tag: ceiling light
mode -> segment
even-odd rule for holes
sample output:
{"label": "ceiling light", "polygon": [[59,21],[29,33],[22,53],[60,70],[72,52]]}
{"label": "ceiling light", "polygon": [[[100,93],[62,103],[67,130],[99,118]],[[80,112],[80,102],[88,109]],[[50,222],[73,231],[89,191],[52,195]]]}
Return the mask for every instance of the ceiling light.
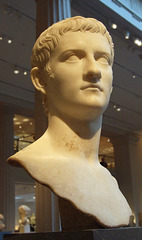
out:
{"label": "ceiling light", "polygon": [[124,31],[124,35],[125,39],[129,39],[130,37],[130,32],[128,31]]}
{"label": "ceiling light", "polygon": [[117,29],[117,24],[113,23],[112,23],[111,27],[114,29]]}
{"label": "ceiling light", "polygon": [[20,121],[17,121],[13,124],[18,125],[22,124],[21,123]]}
{"label": "ceiling light", "polygon": [[120,109],[119,105],[113,105],[113,107],[116,111],[120,112],[118,111],[121,111],[121,107]]}
{"label": "ceiling light", "polygon": [[110,27],[114,29],[117,29],[117,24],[113,22],[110,20],[109,23]]}
{"label": "ceiling light", "polygon": [[16,67],[15,66],[14,73],[15,74],[19,74],[19,69]]}
{"label": "ceiling light", "polygon": [[16,121],[19,119],[15,117],[14,116],[13,120]]}
{"label": "ceiling light", "polygon": [[141,40],[138,38],[134,38],[134,43],[138,46],[142,46],[142,40]]}
{"label": "ceiling light", "polygon": [[26,122],[30,121],[29,120],[28,118],[25,118],[21,121]]}
{"label": "ceiling light", "polygon": [[3,40],[3,38],[4,37],[0,36],[0,40]]}
{"label": "ceiling light", "polygon": [[136,78],[136,75],[134,73],[132,77],[135,78]]}
{"label": "ceiling light", "polygon": [[19,70],[17,69],[15,69],[14,72],[15,74],[19,74]]}
{"label": "ceiling light", "polygon": [[23,75],[27,75],[27,71],[25,69],[23,72]]}
{"label": "ceiling light", "polygon": [[116,107],[118,108],[116,109],[118,112],[122,110],[121,109],[120,107]]}
{"label": "ceiling light", "polygon": [[12,39],[9,38],[7,41],[9,45],[10,44],[12,43]]}

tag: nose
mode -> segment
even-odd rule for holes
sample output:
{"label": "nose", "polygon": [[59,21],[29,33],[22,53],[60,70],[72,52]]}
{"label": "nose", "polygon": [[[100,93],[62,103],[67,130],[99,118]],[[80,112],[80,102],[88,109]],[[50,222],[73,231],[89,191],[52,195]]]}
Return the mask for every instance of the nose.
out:
{"label": "nose", "polygon": [[93,58],[94,59],[87,60],[85,67],[84,76],[84,78],[87,82],[87,80],[90,81],[96,81],[100,80],[102,76],[101,74],[101,70],[97,63],[97,61]]}

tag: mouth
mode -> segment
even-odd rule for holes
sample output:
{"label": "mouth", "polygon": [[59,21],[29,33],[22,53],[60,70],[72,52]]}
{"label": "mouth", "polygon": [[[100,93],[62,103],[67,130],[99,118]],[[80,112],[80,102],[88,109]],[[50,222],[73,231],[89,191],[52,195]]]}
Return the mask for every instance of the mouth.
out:
{"label": "mouth", "polygon": [[85,86],[81,87],[81,90],[86,90],[84,89],[93,90],[98,90],[102,92],[103,90],[101,86],[97,84],[91,84],[93,83],[89,84]]}

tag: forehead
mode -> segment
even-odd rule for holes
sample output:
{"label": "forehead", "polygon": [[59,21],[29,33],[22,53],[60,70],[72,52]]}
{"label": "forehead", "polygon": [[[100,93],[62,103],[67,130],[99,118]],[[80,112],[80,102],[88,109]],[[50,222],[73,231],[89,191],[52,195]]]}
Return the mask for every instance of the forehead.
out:
{"label": "forehead", "polygon": [[62,36],[54,51],[53,54],[59,54],[65,51],[72,49],[82,49],[85,51],[93,50],[94,51],[105,52],[111,54],[111,47],[106,37],[104,36],[100,33],[82,32],[67,32]]}

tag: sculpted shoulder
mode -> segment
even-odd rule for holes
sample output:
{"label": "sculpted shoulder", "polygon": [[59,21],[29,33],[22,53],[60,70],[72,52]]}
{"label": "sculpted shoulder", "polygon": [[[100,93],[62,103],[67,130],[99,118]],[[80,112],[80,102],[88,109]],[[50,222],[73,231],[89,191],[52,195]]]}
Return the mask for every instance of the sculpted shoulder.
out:
{"label": "sculpted shoulder", "polygon": [[45,133],[44,135],[39,138],[38,140],[31,144],[27,147],[21,150],[8,158],[7,161],[9,164],[18,167],[25,167],[25,164],[29,164],[27,163],[33,160],[34,161],[36,161],[38,158],[39,162],[47,153],[48,156],[48,148],[44,147],[46,146],[46,141],[48,144],[48,139]]}
{"label": "sculpted shoulder", "polygon": [[[83,212],[93,216],[96,216],[102,224],[112,227],[113,226],[120,226],[123,224],[128,225],[131,212],[127,202],[122,194],[119,189],[116,181],[106,169],[99,164],[93,167],[87,162],[83,161],[79,159],[71,159],[63,157],[51,156],[50,154],[46,154],[41,151],[45,150],[42,145],[45,140],[44,135],[40,139],[23,150],[10,157],[7,161],[11,164],[18,165],[24,167],[29,174],[37,181],[44,185],[48,186],[54,193],[63,198],[68,200],[73,203],[75,207]],[[111,195],[113,198],[108,197]],[[39,150],[39,144],[41,147]],[[107,217],[109,212],[109,218]],[[113,211],[111,212],[112,207]]]}

